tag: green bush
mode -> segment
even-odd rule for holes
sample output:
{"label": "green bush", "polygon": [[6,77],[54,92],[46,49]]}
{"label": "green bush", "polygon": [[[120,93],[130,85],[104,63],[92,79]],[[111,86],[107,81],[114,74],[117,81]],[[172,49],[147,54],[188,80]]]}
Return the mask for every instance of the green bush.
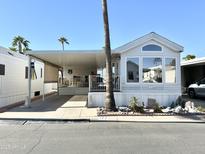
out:
{"label": "green bush", "polygon": [[157,113],[162,113],[162,110],[158,103],[156,103],[156,104],[153,109],[154,109],[154,112]]}
{"label": "green bush", "polygon": [[136,97],[132,97],[130,101],[129,102],[129,106],[131,110],[131,111],[136,112],[144,113],[144,107],[139,105],[138,99]]}
{"label": "green bush", "polygon": [[173,101],[170,107],[173,108],[175,108],[177,106],[181,106],[183,109],[185,106],[186,101],[180,96],[179,96],[174,103]]}

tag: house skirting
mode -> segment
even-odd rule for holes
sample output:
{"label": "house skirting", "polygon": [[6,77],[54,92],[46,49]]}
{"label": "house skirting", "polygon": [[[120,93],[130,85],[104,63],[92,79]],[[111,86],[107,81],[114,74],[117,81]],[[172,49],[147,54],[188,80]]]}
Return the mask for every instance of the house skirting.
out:
{"label": "house skirting", "polygon": [[[143,93],[123,92],[115,92],[114,94],[116,105],[117,106],[125,106],[129,105],[129,100],[130,102],[131,97],[135,96],[141,104],[143,101],[146,106],[147,104],[148,98],[152,98],[156,99],[157,102],[162,106],[167,106],[171,105],[172,102],[176,101],[177,97],[181,95],[181,93],[171,93],[173,94],[167,93]],[[100,107],[104,106],[105,92],[89,92],[88,95],[88,107]]]}

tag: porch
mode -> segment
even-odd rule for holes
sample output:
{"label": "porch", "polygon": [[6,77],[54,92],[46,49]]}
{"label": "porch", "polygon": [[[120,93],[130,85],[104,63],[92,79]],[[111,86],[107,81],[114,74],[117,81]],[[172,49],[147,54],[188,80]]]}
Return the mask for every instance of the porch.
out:
{"label": "porch", "polygon": [[[53,82],[53,81],[57,82],[58,88],[58,95],[88,95],[89,92],[105,92],[106,88],[105,83],[106,82],[105,77],[106,72],[105,65],[105,54],[101,51],[95,50],[93,51],[33,51],[29,53],[30,57],[39,59],[44,62],[46,66],[44,72],[44,82]],[[114,54],[112,58],[113,85],[114,91],[119,93],[120,89],[120,78],[119,74],[120,70],[120,56]],[[51,72],[52,68],[46,65],[52,65],[52,67],[56,67],[53,72]]]}

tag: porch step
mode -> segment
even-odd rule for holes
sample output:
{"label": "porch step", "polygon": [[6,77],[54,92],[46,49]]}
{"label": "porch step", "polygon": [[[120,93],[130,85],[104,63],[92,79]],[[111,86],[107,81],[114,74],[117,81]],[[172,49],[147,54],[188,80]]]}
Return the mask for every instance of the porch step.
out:
{"label": "porch step", "polygon": [[64,105],[60,107],[63,108],[70,108],[77,107],[75,108],[80,107],[86,107],[87,103],[88,96],[86,95],[76,95],[72,96],[65,104],[62,104]]}

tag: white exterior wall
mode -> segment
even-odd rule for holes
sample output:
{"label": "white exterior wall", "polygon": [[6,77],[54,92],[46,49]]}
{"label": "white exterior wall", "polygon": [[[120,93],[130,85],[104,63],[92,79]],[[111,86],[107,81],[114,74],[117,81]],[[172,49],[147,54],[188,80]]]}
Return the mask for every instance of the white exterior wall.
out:
{"label": "white exterior wall", "polygon": [[[138,100],[142,103],[143,101],[146,106],[148,98],[153,98],[157,100],[157,101],[160,105],[167,106],[177,99],[178,96],[181,95],[181,76],[180,57],[180,53],[174,51],[167,47],[152,40],[149,41],[137,47],[128,50],[122,53],[121,52],[120,69],[120,79],[121,83],[120,88],[121,88],[120,92],[117,92],[113,95],[115,95],[116,104],[117,106],[128,105],[129,103],[130,98],[134,96],[138,98]],[[162,58],[162,83],[143,83],[142,79],[143,77],[142,71],[143,67],[143,58],[147,58],[145,57],[157,57]],[[131,58],[134,57],[138,57],[139,59],[139,83],[127,83],[127,67],[126,69],[127,58]],[[165,83],[165,58],[175,58],[176,60],[176,83]],[[93,106],[103,106],[104,104],[104,98],[105,93],[101,92],[93,92],[88,94],[88,106],[92,107]],[[142,47],[148,44],[155,44],[161,46],[163,51],[161,52],[154,52],[142,51]]]}
{"label": "white exterior wall", "polygon": [[[25,100],[26,95],[27,97],[28,85],[28,79],[25,79],[25,67],[28,66],[28,57],[25,56],[24,58],[18,58],[14,56],[3,54],[0,53],[0,63],[5,65],[5,75],[0,75],[0,107],[6,106],[17,102]],[[35,91],[40,91],[40,95],[42,95],[43,91],[44,73],[44,63],[39,61],[35,60],[35,70],[37,75],[37,79],[33,80],[32,81],[31,86],[32,84],[32,92],[31,96],[33,97]],[[48,93],[52,91],[53,84],[50,84],[52,86],[48,86],[49,84],[45,84],[45,93]],[[42,69],[42,79],[40,75],[41,73],[41,67]]]}

